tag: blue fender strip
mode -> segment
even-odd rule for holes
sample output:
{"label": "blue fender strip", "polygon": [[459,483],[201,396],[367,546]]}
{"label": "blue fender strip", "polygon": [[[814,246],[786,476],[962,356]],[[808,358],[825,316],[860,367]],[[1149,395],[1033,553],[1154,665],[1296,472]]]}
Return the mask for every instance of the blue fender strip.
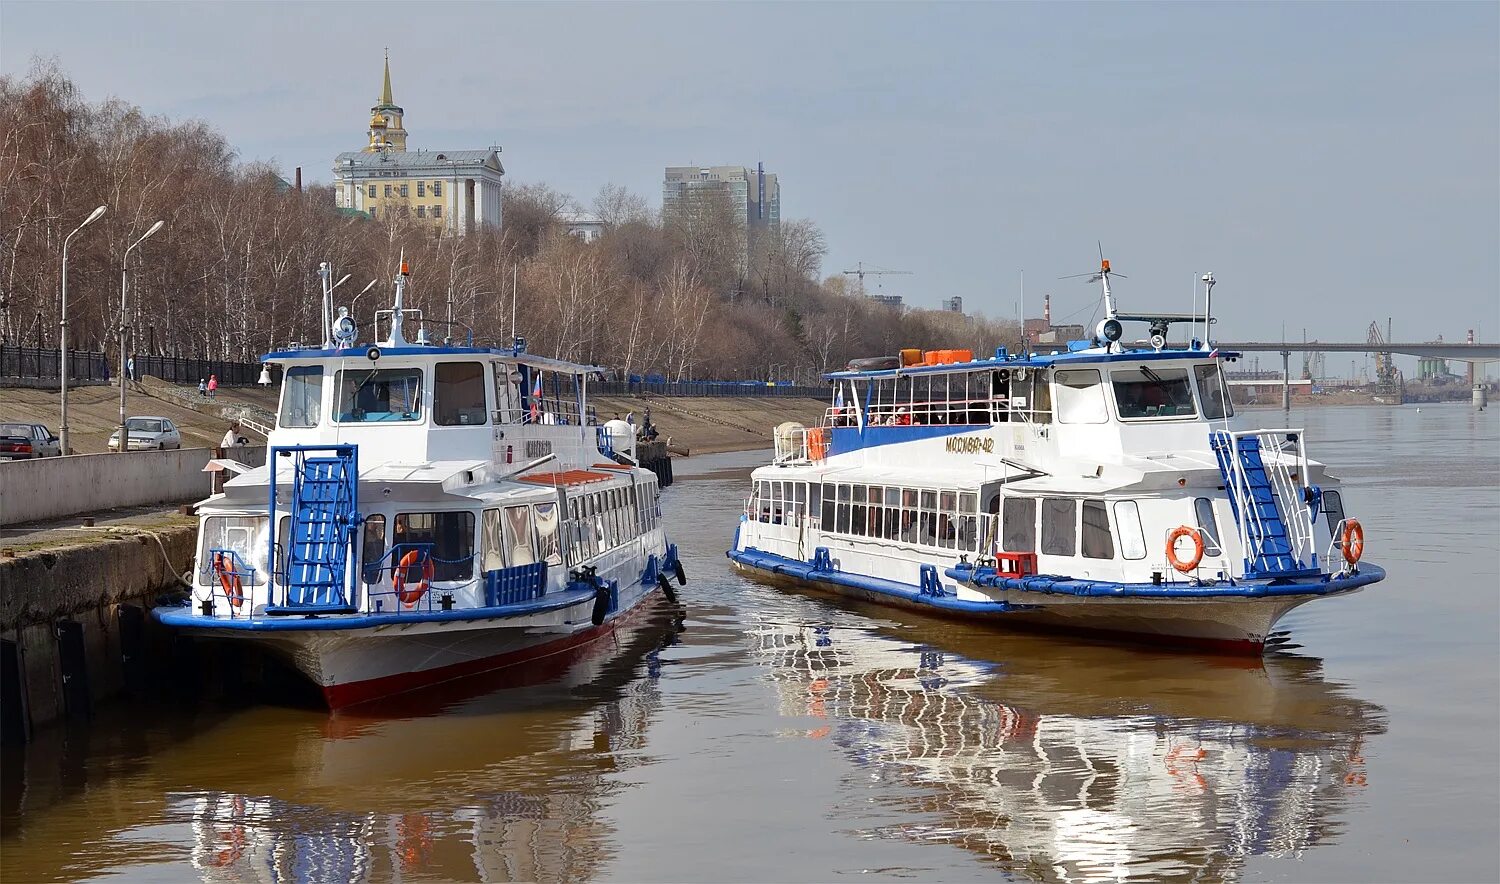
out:
{"label": "blue fender strip", "polygon": [[1031,606],[1010,604],[1002,601],[981,601],[961,600],[947,593],[936,581],[935,573],[928,580],[927,588],[886,579],[844,572],[833,569],[824,549],[820,548],[814,562],[804,562],[751,548],[727,551],[727,556],[739,564],[772,574],[789,576],[810,582],[834,585],[892,597],[914,605],[961,613],[992,616],[1026,610]]}
{"label": "blue fender strip", "polygon": [[945,573],[952,579],[972,586],[1071,596],[1177,599],[1247,598],[1298,595],[1333,595],[1351,591],[1384,579],[1386,570],[1377,565],[1363,563],[1357,573],[1346,575],[1323,575],[1307,578],[1280,578],[1227,581],[1200,584],[1174,583],[1161,584],[1082,580],[1052,575],[1036,575],[1019,578],[1001,576],[992,568],[962,565],[947,569]]}
{"label": "blue fender strip", "polygon": [[213,630],[260,632],[332,631],[433,622],[506,620],[564,609],[594,601],[594,588],[583,590],[573,590],[549,594],[538,599],[511,605],[493,606],[445,611],[415,611],[408,613],[367,613],[348,615],[327,615],[226,618],[200,615],[189,606],[153,608],[152,615],[165,626]]}

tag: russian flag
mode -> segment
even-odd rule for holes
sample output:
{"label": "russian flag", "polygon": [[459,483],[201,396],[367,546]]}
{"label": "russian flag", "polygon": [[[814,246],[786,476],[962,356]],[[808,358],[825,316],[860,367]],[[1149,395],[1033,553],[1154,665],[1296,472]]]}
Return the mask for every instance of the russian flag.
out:
{"label": "russian flag", "polygon": [[530,414],[532,423],[539,423],[540,417],[540,402],[543,394],[541,373],[538,370],[531,395]]}

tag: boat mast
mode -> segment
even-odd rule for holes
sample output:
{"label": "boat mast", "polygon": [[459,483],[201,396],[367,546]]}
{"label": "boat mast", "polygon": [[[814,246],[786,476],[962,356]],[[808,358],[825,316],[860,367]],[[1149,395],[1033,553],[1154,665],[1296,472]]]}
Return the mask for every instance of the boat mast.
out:
{"label": "boat mast", "polygon": [[394,287],[395,291],[391,322],[391,331],[387,346],[395,347],[407,345],[402,333],[404,313],[404,290],[409,278],[409,268],[403,257],[398,273],[394,280]]}

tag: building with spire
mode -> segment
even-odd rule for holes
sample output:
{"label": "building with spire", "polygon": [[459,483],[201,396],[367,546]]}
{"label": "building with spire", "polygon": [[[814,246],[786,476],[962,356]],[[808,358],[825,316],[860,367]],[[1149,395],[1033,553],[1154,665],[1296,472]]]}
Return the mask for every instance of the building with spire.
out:
{"label": "building with spire", "polygon": [[367,142],[363,150],[339,153],[334,164],[335,202],[341,208],[357,210],[375,219],[410,218],[463,234],[481,226],[500,226],[502,218],[501,184],[505,171],[500,161],[498,145],[479,150],[409,150],[403,108],[394,102],[388,52],[385,59],[383,86],[377,103],[371,108]]}

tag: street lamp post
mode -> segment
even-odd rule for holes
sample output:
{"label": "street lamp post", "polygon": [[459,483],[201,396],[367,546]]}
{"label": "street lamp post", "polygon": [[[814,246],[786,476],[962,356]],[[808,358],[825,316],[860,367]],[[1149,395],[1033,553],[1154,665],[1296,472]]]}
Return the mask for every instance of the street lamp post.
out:
{"label": "street lamp post", "polygon": [[127,359],[126,342],[127,318],[126,306],[127,298],[128,260],[131,252],[164,226],[164,221],[158,220],[137,240],[127,248],[122,259],[122,285],[119,333],[120,367],[119,374],[120,396],[118,438],[117,452],[122,453],[128,451],[128,435],[126,429]]}
{"label": "street lamp post", "polygon": [[107,210],[107,206],[101,204],[76,228],[65,239],[62,251],[61,285],[60,354],[59,372],[60,378],[60,436],[61,452],[65,455],[70,453],[70,438],[68,420],[68,379],[69,371],[68,324],[67,257],[69,244],[72,238],[88,225],[103,215]]}

